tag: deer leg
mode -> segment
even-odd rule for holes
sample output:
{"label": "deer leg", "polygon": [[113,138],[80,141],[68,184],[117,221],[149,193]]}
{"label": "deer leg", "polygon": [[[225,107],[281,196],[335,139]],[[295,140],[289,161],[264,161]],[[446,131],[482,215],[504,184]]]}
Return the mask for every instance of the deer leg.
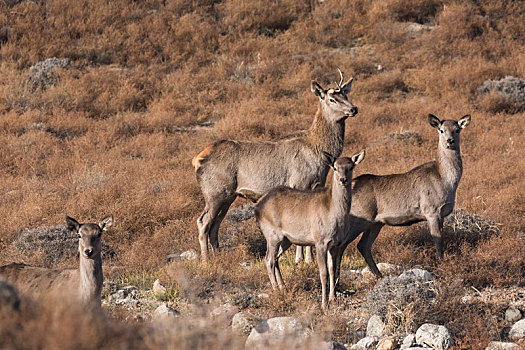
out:
{"label": "deer leg", "polygon": [[279,263],[279,258],[283,252],[284,253],[291,245],[291,243],[286,237],[281,243],[278,255],[276,259],[276,277],[277,283],[281,289],[284,288],[284,284],[281,273]]}
{"label": "deer leg", "polygon": [[234,196],[229,198],[221,203],[219,207],[219,211],[211,226],[209,236],[210,244],[213,250],[218,250],[219,248],[218,233],[220,225],[221,224],[231,205],[236,197]]}
{"label": "deer leg", "polygon": [[309,264],[313,262],[313,258],[312,247],[310,246],[305,246],[304,248],[305,260],[304,260],[306,264]]}
{"label": "deer leg", "polygon": [[383,225],[384,224],[379,223],[375,223],[368,228],[363,234],[357,246],[360,252],[364,258],[369,267],[370,267],[371,272],[377,277],[381,279],[382,275],[377,266],[373,258],[371,250],[373,243],[377,237]]}
{"label": "deer leg", "polygon": [[316,247],[317,262],[319,269],[321,282],[322,294],[322,310],[325,311],[327,310],[326,283],[327,285],[327,249],[326,245],[318,244]]}
{"label": "deer leg", "polygon": [[337,263],[338,249],[338,247],[333,247],[328,250],[327,258],[330,286],[329,297],[329,301],[331,302],[335,301],[336,296],[335,293],[335,267]]}
{"label": "deer leg", "polygon": [[303,255],[303,247],[298,245],[296,247],[296,251],[295,264],[299,264],[302,260],[303,261],[304,256]]}
{"label": "deer leg", "polygon": [[[279,247],[280,243],[277,239],[272,239],[271,237],[267,237],[267,250],[265,258],[265,262],[270,280],[273,289],[275,290],[279,287],[276,279],[276,261]],[[274,235],[275,231],[270,234]]]}
{"label": "deer leg", "polygon": [[216,217],[218,214],[220,207],[206,203],[205,208],[200,217],[198,218],[197,223],[199,234],[199,240],[201,251],[201,257],[203,262],[207,262],[208,252],[208,242],[210,234],[210,230]]}
{"label": "deer leg", "polygon": [[432,236],[436,247],[437,253],[439,259],[443,259],[444,255],[444,243],[442,235],[443,219],[437,216],[433,216],[427,218],[431,236]]}

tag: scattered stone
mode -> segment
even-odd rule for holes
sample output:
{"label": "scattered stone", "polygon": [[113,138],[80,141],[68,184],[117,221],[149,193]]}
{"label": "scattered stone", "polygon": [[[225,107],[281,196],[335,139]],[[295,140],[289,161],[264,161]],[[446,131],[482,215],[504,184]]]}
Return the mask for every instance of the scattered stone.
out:
{"label": "scattered stone", "polygon": [[430,25],[415,23],[417,22],[413,22],[413,23],[408,24],[405,30],[409,34],[419,34],[425,32],[431,31],[435,27]]}
{"label": "scattered stone", "polygon": [[180,253],[176,253],[170,254],[166,256],[168,262],[178,261],[187,260],[195,260],[199,257],[198,256],[196,251],[192,249]]}
{"label": "scattered stone", "polygon": [[511,329],[509,333],[509,338],[514,341],[517,341],[521,339],[525,339],[525,319],[522,319],[514,324],[511,328]]}
{"label": "scattered stone", "polygon": [[373,337],[365,337],[360,340],[349,349],[352,350],[365,350],[369,349],[376,343],[376,339]]}
{"label": "scattered stone", "polygon": [[522,316],[521,311],[517,308],[513,306],[512,306],[508,308],[505,313],[505,320],[510,323],[514,323],[520,320]]}
{"label": "scattered stone", "polygon": [[409,334],[404,338],[400,348],[402,349],[406,349],[410,348],[414,345],[416,344],[415,339],[416,339],[415,334]]}
{"label": "scattered stone", "polygon": [[242,262],[240,263],[241,267],[250,267],[251,265],[251,263],[246,261],[247,262]]}
{"label": "scattered stone", "polygon": [[380,341],[376,347],[376,350],[394,350],[397,344],[395,340],[393,339],[384,339]]}
{"label": "scattered stone", "polygon": [[461,298],[461,302],[464,304],[469,304],[473,301],[473,297],[469,295],[466,295]]}
{"label": "scattered stone", "polygon": [[251,331],[254,326],[262,320],[261,318],[247,313],[242,312],[238,312],[233,316],[231,325],[233,330],[239,334],[248,335]]}
{"label": "scattered stone", "polygon": [[437,350],[444,350],[449,348],[454,345],[453,339],[448,329],[443,326],[426,323],[419,328],[416,333],[416,343],[420,345],[427,345]]}
{"label": "scattered stone", "polygon": [[220,319],[225,322],[224,323],[224,327],[228,327],[232,325],[232,322],[234,315],[238,313],[239,311],[238,307],[228,303],[227,303],[218,307],[211,311],[210,315],[212,318],[216,318]]}
{"label": "scattered stone", "polygon": [[[378,263],[377,266],[380,272],[384,275],[388,275],[396,273],[400,268],[397,266],[392,264],[386,263]],[[368,266],[363,269],[361,273],[364,277],[368,278],[375,277],[375,276],[371,271],[369,267]]]}
{"label": "scattered stone", "polygon": [[167,290],[161,283],[159,279],[156,279],[154,283],[152,289],[154,295],[158,296],[162,296],[166,294]]}
{"label": "scattered stone", "polygon": [[179,312],[164,304],[156,308],[154,312],[153,311],[152,319],[155,321],[175,318],[179,316]]}
{"label": "scattered stone", "polygon": [[385,330],[385,325],[380,315],[373,315],[369,320],[367,325],[366,336],[369,337],[376,337],[380,338],[383,334]]}
{"label": "scattered stone", "polygon": [[120,305],[125,305],[129,307],[127,308],[133,308],[138,306],[140,302],[141,301],[134,299],[126,298],[124,299],[119,299],[115,301],[115,304]]}
{"label": "scattered stone", "polygon": [[119,300],[125,299],[128,294],[126,290],[121,289],[119,290],[118,290],[114,293],[110,295],[110,301],[115,303]]}
{"label": "scattered stone", "polygon": [[18,293],[16,289],[7,282],[0,277],[0,311],[8,310],[11,311],[18,310],[20,305],[20,301]]}
{"label": "scattered stone", "polygon": [[285,345],[290,347],[299,346],[309,335],[309,333],[295,317],[277,317],[262,321],[255,326],[248,337],[245,344],[246,349],[260,349],[281,348],[285,346]]}
{"label": "scattered stone", "polygon": [[518,350],[521,348],[518,344],[507,342],[492,341],[486,348],[485,350]]}
{"label": "scattered stone", "polygon": [[265,293],[259,293],[257,296],[257,298],[262,299],[267,299],[269,298],[269,294]]}
{"label": "scattered stone", "polygon": [[429,271],[417,268],[416,268],[405,271],[399,277],[400,279],[404,279],[408,280],[413,279],[417,279],[425,282],[430,281],[433,279],[432,275]]}
{"label": "scattered stone", "polygon": [[58,68],[65,69],[69,67],[70,63],[68,58],[63,59],[59,59],[55,57],[41,61],[30,67],[29,72],[28,83],[28,87],[33,91],[39,88],[41,89],[45,89],[49,86],[54,85],[58,81],[58,77],[54,69]]}

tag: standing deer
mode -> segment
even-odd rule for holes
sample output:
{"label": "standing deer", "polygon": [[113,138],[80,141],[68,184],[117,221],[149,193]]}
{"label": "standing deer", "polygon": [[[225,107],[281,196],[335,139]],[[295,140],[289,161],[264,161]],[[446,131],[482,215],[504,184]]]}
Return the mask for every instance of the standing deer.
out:
{"label": "standing deer", "polygon": [[[404,173],[387,175],[376,175],[366,174],[355,178],[353,186],[353,201],[351,209],[351,224],[347,239],[338,255],[338,264],[347,245],[356,238],[359,234],[363,234],[357,246],[360,252],[373,273],[378,277],[382,276],[375,263],[371,251],[372,245],[384,225],[397,226],[408,226],[421,221],[427,221],[436,246],[438,258],[442,259],[444,248],[442,233],[443,221],[454,209],[456,192],[463,170],[460,149],[460,131],[470,123],[471,115],[465,115],[459,121],[451,120],[441,120],[429,113],[428,118],[429,124],[439,132],[438,153],[437,160],[425,163]],[[335,275],[339,276],[339,270]]]}
{"label": "standing deer", "polygon": [[205,201],[205,207],[197,222],[202,261],[206,261],[208,252],[208,240],[214,250],[219,248],[218,233],[219,227],[229,208],[238,195],[255,201],[263,194],[276,186],[283,185],[304,190],[310,189],[317,183],[324,185],[329,167],[325,153],[336,159],[342,152],[345,129],[345,119],[356,116],[358,109],[347,98],[353,79],[342,85],[344,75],[339,71],[341,79],[336,88],[325,90],[315,80],[311,85],[311,90],[319,99],[319,107],[311,127],[297,136],[273,142],[259,142],[220,140],[208,146],[192,160],[198,182],[201,188]]}
{"label": "standing deer", "polygon": [[325,188],[307,191],[280,186],[269,191],[258,203],[255,208],[255,217],[267,241],[267,250],[265,258],[265,262],[273,289],[284,287],[278,261],[279,256],[293,244],[316,247],[317,263],[319,268],[322,291],[322,309],[326,311],[327,303],[326,297],[327,265],[328,259],[328,272],[330,279],[330,301],[335,301],[335,275],[339,246],[346,242],[345,236],[349,228],[349,214],[352,200],[351,185],[353,168],[364,159],[365,151],[350,157],[337,158],[333,166],[333,180],[330,188]]}
{"label": "standing deer", "polygon": [[78,247],[80,255],[79,269],[49,269],[14,263],[0,267],[0,273],[8,282],[12,283],[22,291],[37,295],[41,295],[50,292],[67,293],[76,290],[78,298],[83,304],[100,305],[103,277],[101,251],[102,246],[101,239],[102,232],[111,226],[113,222],[113,216],[108,216],[99,223],[86,223],[82,224],[70,217],[66,217],[67,228],[77,233],[79,237]]}

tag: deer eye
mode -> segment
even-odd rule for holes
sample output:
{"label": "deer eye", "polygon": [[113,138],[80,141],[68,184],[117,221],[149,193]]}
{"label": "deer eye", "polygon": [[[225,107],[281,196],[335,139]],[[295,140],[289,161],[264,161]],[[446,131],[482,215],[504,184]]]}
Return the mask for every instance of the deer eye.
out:
{"label": "deer eye", "polygon": [[440,134],[441,133],[443,133],[445,132],[441,129],[439,129]]}
{"label": "deer eye", "polygon": [[336,100],[332,98],[329,99],[331,103],[336,103]]}
{"label": "deer eye", "polygon": [[81,238],[82,237],[80,233],[78,233],[78,238]]}

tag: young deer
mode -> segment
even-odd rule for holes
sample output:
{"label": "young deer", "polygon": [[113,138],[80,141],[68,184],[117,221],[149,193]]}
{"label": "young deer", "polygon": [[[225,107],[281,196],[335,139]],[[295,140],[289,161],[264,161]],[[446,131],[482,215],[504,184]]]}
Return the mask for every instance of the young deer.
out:
{"label": "young deer", "polygon": [[362,232],[364,232],[357,246],[372,272],[377,276],[382,277],[372,257],[371,248],[383,225],[398,226],[407,226],[424,220],[428,222],[430,233],[435,242],[438,257],[442,259],[444,247],[442,235],[443,219],[453,211],[457,187],[461,178],[463,169],[460,151],[460,131],[468,125],[471,119],[470,115],[466,115],[458,121],[452,120],[441,120],[429,113],[428,118],[430,125],[439,131],[438,159],[421,165],[405,173],[379,176],[368,174],[362,175],[354,179],[353,190],[353,202],[351,210],[351,224],[347,239],[338,257],[340,262],[344,248]]}
{"label": "young deer", "polygon": [[303,246],[315,246],[320,275],[322,290],[322,307],[325,311],[327,306],[326,293],[327,271],[327,259],[330,282],[330,301],[335,300],[335,272],[339,246],[345,242],[345,235],[348,231],[349,215],[352,199],[351,188],[352,172],[354,167],[364,159],[365,151],[350,157],[337,158],[333,166],[333,180],[330,188],[323,188],[310,191],[300,190],[282,186],[272,189],[257,204],[255,210],[255,217],[267,241],[267,250],[265,258],[265,262],[273,289],[284,287],[278,261],[279,257],[292,243]]}
{"label": "young deer", "polygon": [[101,239],[102,232],[111,226],[113,222],[113,216],[107,216],[99,224],[87,223],[82,224],[70,217],[66,217],[67,228],[79,234],[79,242],[80,264],[79,269],[49,269],[14,263],[0,267],[0,275],[23,291],[36,295],[42,295],[50,292],[62,293],[77,290],[79,300],[84,304],[91,304],[100,305],[100,300],[103,281],[101,250],[102,246]]}
{"label": "young deer", "polygon": [[358,108],[348,101],[347,95],[350,91],[353,78],[342,86],[343,76],[340,71],[341,79],[336,88],[325,90],[316,82],[312,82],[311,90],[319,99],[319,107],[310,129],[295,137],[283,139],[275,142],[256,142],[221,140],[209,145],[192,160],[198,182],[201,188],[205,201],[205,207],[197,222],[202,259],[206,262],[208,250],[208,240],[214,250],[219,248],[218,235],[219,227],[229,208],[238,195],[255,201],[263,194],[276,186],[283,185],[304,190],[309,189],[317,183],[324,185],[328,171],[328,164],[325,153],[335,158],[341,155],[345,130],[345,120],[356,115]]}

